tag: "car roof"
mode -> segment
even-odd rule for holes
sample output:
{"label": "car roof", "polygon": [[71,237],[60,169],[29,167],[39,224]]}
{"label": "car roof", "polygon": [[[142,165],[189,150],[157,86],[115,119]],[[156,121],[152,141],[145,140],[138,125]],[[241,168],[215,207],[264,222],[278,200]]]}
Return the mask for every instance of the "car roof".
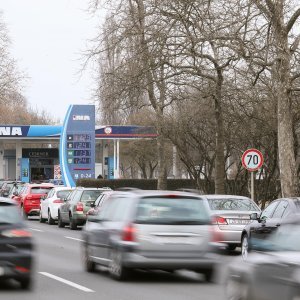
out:
{"label": "car roof", "polygon": [[108,187],[97,188],[91,187],[77,187],[74,189],[79,190],[93,190],[108,191],[112,191],[112,189]]}
{"label": "car roof", "polygon": [[201,195],[201,196],[206,198],[209,199],[245,199],[250,200],[248,199],[252,200],[248,197],[236,195],[227,195],[213,194],[209,194],[207,195]]}
{"label": "car roof", "polygon": [[201,198],[203,199],[202,195],[192,193],[188,192],[175,191],[163,190],[144,190],[136,189],[132,189],[130,190],[126,190],[128,191],[122,190],[114,191],[115,194],[130,195],[134,194],[135,195],[141,197],[161,196],[168,196],[172,195],[173,196],[177,196],[191,198],[191,197],[196,198]]}

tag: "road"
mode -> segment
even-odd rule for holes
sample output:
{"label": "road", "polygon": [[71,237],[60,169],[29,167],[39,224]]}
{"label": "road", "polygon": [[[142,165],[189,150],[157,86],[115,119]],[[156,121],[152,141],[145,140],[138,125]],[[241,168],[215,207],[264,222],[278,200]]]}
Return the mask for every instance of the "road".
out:
{"label": "road", "polygon": [[31,291],[23,291],[19,289],[17,283],[12,281],[0,284],[0,295],[1,299],[10,300],[50,300],[57,298],[65,300],[70,299],[82,299],[86,300],[90,299],[113,300],[151,300],[155,299],[164,300],[185,300],[189,299],[194,300],[220,299],[224,298],[224,289],[223,285],[226,266],[234,257],[238,252],[228,255],[221,255],[221,263],[218,270],[217,283],[205,283],[202,279],[201,275],[191,272],[186,272],[182,271],[171,274],[164,272],[137,272],[132,279],[127,282],[118,282],[111,279],[106,270],[100,268],[96,273],[91,274],[84,271],[81,259],[81,230],[72,231],[67,227],[63,229],[59,228],[55,225],[41,224],[35,219],[26,221],[36,241],[36,259],[34,287]]}

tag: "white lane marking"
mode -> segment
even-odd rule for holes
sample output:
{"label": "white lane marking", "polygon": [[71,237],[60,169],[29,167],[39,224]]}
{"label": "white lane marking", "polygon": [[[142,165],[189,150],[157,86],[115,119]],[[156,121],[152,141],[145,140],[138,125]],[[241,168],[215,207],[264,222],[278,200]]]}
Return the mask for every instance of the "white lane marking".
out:
{"label": "white lane marking", "polygon": [[33,228],[29,228],[30,230],[40,232],[45,232],[42,230]]}
{"label": "white lane marking", "polygon": [[99,260],[106,261],[110,262],[112,260],[110,259],[102,258],[94,256],[90,256],[93,258]]}
{"label": "white lane marking", "polygon": [[65,284],[73,287],[83,291],[86,292],[94,292],[94,291],[90,289],[80,285],[68,280],[62,278],[54,275],[50,273],[44,272],[39,272],[39,274],[43,275],[50,278],[61,282]]}
{"label": "white lane marking", "polygon": [[83,242],[84,242],[84,240],[76,238],[65,236],[65,238],[78,241]]}

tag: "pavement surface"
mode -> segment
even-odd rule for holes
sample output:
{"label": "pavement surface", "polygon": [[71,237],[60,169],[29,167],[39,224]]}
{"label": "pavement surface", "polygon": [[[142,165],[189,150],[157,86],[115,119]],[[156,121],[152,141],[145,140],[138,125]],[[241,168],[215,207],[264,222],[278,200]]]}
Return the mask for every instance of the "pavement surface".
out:
{"label": "pavement surface", "polygon": [[207,283],[203,280],[202,275],[186,271],[179,271],[172,274],[171,273],[155,271],[151,272],[146,272],[140,271],[136,272],[130,280],[126,282],[118,282],[111,279],[107,271],[103,268],[99,267],[96,273],[91,274],[86,272],[83,267],[81,251],[81,230],[71,231],[68,227],[64,228],[58,228],[57,225],[40,224],[35,217],[26,221],[35,239],[36,245],[36,251],[35,255],[36,259],[34,275],[34,284],[32,290],[28,291],[23,291],[19,288],[18,283],[11,280],[6,282],[0,282],[0,299],[7,300],[49,300],[58,299],[65,300],[72,299],[127,300],[183,300],[192,299],[190,300],[224,299],[224,284],[227,266],[234,259],[240,259],[238,251],[222,253],[220,257],[220,262],[216,278],[216,283]]}

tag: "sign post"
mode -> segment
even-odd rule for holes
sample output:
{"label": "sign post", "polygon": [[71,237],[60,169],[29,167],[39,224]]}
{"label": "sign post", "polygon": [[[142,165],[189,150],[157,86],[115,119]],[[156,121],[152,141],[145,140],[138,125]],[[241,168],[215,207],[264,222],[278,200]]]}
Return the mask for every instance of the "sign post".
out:
{"label": "sign post", "polygon": [[255,196],[254,195],[254,172],[261,168],[263,164],[264,161],[262,153],[259,150],[255,149],[252,148],[245,151],[242,156],[242,164],[244,167],[246,169],[251,172],[251,197],[254,201]]}

